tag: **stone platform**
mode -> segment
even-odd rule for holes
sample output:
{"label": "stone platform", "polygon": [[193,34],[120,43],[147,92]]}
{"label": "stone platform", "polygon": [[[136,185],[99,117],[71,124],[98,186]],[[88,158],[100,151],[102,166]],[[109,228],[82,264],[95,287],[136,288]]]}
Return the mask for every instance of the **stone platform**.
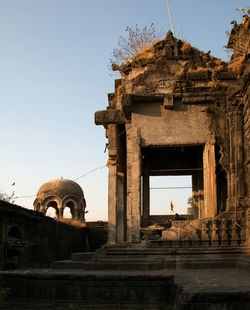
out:
{"label": "stone platform", "polygon": [[136,246],[128,246],[107,246],[97,253],[74,253],[69,261],[54,262],[51,269],[6,271],[0,273],[5,282],[5,286],[11,288],[9,297],[0,308],[4,310],[30,309],[45,310],[67,310],[71,309],[78,310],[111,310],[115,309],[138,310],[148,309],[153,310],[245,310],[250,309],[250,257],[246,249],[238,248],[217,249],[179,248],[174,249],[164,248],[155,249]]}
{"label": "stone platform", "polygon": [[10,299],[0,306],[4,310],[11,309],[64,310],[74,309],[81,310],[93,309],[107,310],[120,309],[133,310],[137,309],[164,310],[196,310],[200,309],[209,310],[248,310],[250,306],[250,288],[249,283],[250,275],[249,271],[237,269],[226,269],[204,269],[167,271],[169,270],[153,271],[114,271],[110,272],[98,271],[58,270],[36,270],[16,271],[1,273],[4,277],[7,286],[11,287]]}

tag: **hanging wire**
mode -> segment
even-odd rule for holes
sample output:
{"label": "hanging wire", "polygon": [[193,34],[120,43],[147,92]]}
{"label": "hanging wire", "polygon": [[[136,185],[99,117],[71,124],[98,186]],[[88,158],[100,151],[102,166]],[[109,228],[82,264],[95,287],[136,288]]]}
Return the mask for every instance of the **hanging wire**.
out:
{"label": "hanging wire", "polygon": [[90,174],[99,169],[102,169],[106,167],[106,165],[99,167],[97,167],[87,173],[84,174],[72,180],[75,181],[84,177]]}
{"label": "hanging wire", "polygon": [[[106,164],[102,166],[99,166],[84,174],[79,176],[79,177],[72,179],[74,181],[78,180],[91,174],[97,170],[100,170],[106,167],[107,166]],[[37,194],[32,194],[34,195],[26,195],[14,197],[13,198],[13,199],[17,200],[15,199],[27,198],[31,198],[37,196]],[[110,140],[106,145],[104,153],[105,151],[106,153],[106,149],[108,148],[109,143],[118,138],[119,137],[127,131],[125,130],[124,130],[115,138]],[[40,192],[40,195],[44,193],[46,192],[42,192],[41,194]]]}
{"label": "hanging wire", "polygon": [[15,201],[16,199],[25,198],[31,198],[36,196],[36,194],[32,195],[29,196],[27,195],[22,196],[14,197]]}
{"label": "hanging wire", "polygon": [[[87,175],[91,174],[97,170],[100,170],[106,167],[106,165],[102,166],[99,166],[84,174],[78,177],[73,179],[73,181],[75,181],[87,176]],[[37,196],[37,194],[32,194],[34,195],[28,195],[18,196],[13,198],[13,199],[17,200],[15,199],[26,198],[31,198]],[[48,191],[43,191],[45,192],[41,192],[40,195],[47,192]]]}
{"label": "hanging wire", "polygon": [[193,187],[188,186],[190,187],[150,187],[150,189],[189,189]]}

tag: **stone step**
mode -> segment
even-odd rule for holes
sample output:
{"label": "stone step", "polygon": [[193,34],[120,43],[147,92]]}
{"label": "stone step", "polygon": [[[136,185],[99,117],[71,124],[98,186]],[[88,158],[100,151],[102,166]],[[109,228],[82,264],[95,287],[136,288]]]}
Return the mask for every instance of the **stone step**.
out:
{"label": "stone step", "polygon": [[159,262],[150,264],[147,262],[120,261],[93,262],[86,262],[66,261],[60,261],[56,262],[53,262],[52,267],[54,269],[61,269],[59,270],[66,269],[78,269],[92,271],[99,271],[104,270],[102,271],[113,270],[128,270],[128,271],[132,270],[136,271],[141,270],[145,271],[148,270],[161,270],[165,268],[171,269],[175,269],[174,262],[170,262],[160,263]]}
{"label": "stone step", "polygon": [[96,254],[95,252],[82,252],[80,253],[72,253],[71,256],[71,260],[74,261],[88,261],[93,260]]}
{"label": "stone step", "polygon": [[102,251],[97,254],[100,256],[115,256],[117,255],[132,256],[134,255],[138,257],[149,255],[159,256],[162,255],[186,255],[195,254],[199,255],[210,254],[224,254],[222,255],[231,254],[244,254],[244,250],[239,248],[227,248],[229,247],[223,248],[187,248],[175,248],[177,249],[169,248],[156,248],[152,249],[144,248],[137,249],[125,248],[114,248],[110,247],[112,248],[106,248]]}
{"label": "stone step", "polygon": [[232,259],[237,260],[239,256],[238,254],[230,254],[224,255],[220,253],[214,254],[209,253],[201,255],[197,254],[187,253],[184,255],[175,255],[171,254],[159,255],[139,255],[141,256],[135,255],[106,255],[102,257],[98,257],[93,260],[94,261],[104,262],[105,261],[134,261],[143,262],[141,261],[149,262],[153,262],[156,260],[160,261],[177,260],[206,260],[213,259],[211,260],[218,259]]}
{"label": "stone step", "polygon": [[176,287],[173,282],[173,277],[168,275],[135,274],[134,272],[122,273],[94,273],[90,274],[72,270],[67,273],[53,270],[48,272],[41,271],[35,272],[25,272],[27,273],[11,272],[5,273],[3,276],[7,287],[11,288],[8,299],[0,308],[5,310],[10,309],[14,310],[27,309],[55,310],[64,309],[94,310],[141,309],[159,310],[162,309],[162,302],[173,306],[175,302],[176,292]]}
{"label": "stone step", "polygon": [[236,257],[231,255],[226,256],[205,256],[197,258],[196,256],[191,255],[189,256],[166,257],[159,260],[155,260],[135,259],[108,259],[106,258],[99,261],[71,261],[73,260],[57,261],[53,262],[52,267],[54,269],[70,269],[93,270],[156,270],[171,269],[169,270],[178,269],[185,269],[220,268],[234,268],[236,265]]}

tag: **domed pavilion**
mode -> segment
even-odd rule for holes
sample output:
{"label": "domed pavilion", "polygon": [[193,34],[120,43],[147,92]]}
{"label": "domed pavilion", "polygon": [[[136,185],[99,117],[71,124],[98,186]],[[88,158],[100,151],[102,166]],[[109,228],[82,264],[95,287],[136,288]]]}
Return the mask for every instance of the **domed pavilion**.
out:
{"label": "domed pavilion", "polygon": [[79,184],[71,180],[61,178],[51,180],[45,183],[40,187],[38,191],[37,196],[33,204],[34,206],[34,210],[42,213],[45,215],[48,209],[51,207],[55,209],[56,218],[64,218],[64,210],[68,207],[72,216],[72,219],[76,219],[81,221],[85,221],[85,213],[86,203],[83,191]]}

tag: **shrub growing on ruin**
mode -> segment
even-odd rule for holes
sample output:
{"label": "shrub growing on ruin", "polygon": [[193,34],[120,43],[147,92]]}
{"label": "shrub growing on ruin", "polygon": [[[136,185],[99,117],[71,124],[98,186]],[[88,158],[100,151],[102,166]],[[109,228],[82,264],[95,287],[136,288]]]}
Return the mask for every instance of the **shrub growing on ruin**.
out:
{"label": "shrub growing on ruin", "polygon": [[15,202],[14,197],[15,197],[15,193],[14,191],[9,195],[1,191],[0,192],[0,200],[6,201],[12,203],[14,203]]}
{"label": "shrub growing on ruin", "polygon": [[142,50],[161,38],[163,34],[163,30],[157,31],[153,22],[150,26],[146,26],[140,29],[138,25],[134,26],[130,26],[126,28],[127,36],[122,36],[124,35],[119,36],[118,41],[118,47],[114,49],[111,56],[110,61],[112,68],[122,65],[124,63],[133,56],[138,55]]}

